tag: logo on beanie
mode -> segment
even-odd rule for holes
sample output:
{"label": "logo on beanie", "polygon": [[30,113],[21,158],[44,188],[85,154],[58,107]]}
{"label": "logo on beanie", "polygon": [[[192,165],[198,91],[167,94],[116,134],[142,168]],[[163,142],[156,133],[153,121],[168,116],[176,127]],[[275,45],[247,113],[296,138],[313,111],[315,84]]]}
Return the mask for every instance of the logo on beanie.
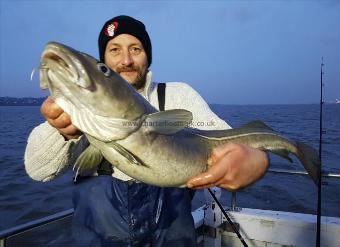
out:
{"label": "logo on beanie", "polygon": [[106,36],[113,37],[116,29],[118,28],[118,22],[114,22],[110,24],[106,27],[106,28],[104,32]]}

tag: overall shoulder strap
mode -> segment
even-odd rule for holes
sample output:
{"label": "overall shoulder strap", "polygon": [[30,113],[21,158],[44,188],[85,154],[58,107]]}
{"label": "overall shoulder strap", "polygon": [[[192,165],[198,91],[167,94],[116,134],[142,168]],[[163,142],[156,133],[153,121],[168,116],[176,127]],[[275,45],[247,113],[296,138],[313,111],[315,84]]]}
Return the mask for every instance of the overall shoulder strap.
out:
{"label": "overall shoulder strap", "polygon": [[[159,105],[159,109],[160,111],[164,111],[165,101],[165,95],[166,83],[159,83],[157,86],[158,99]],[[192,200],[195,194],[196,190],[192,189],[187,189],[188,192],[191,200]]]}
{"label": "overall shoulder strap", "polygon": [[160,111],[164,111],[165,103],[165,95],[166,83],[158,83],[157,88],[158,97],[159,109]]}

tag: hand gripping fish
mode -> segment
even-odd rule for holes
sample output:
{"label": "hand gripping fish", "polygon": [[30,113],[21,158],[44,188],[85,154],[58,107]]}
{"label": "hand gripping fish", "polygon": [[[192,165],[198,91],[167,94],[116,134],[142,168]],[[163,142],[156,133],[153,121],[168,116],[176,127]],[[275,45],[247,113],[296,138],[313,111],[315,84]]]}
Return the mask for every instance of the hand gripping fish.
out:
{"label": "hand gripping fish", "polygon": [[168,187],[183,187],[190,178],[207,170],[207,160],[212,149],[221,144],[230,142],[244,144],[262,150],[271,152],[291,161],[289,154],[294,154],[300,161],[315,183],[317,183],[320,166],[319,158],[316,151],[307,145],[284,138],[260,121],[252,122],[240,128],[224,130],[206,131],[187,127],[192,120],[192,113],[186,110],[178,109],[159,112],[128,83],[104,64],[90,56],[59,43],[51,42],[46,47],[41,56],[40,75],[40,88],[49,90],[56,103],[71,117],[72,123],[86,135],[90,145],[80,156],[75,164],[79,172],[95,169],[104,158],[119,170],[135,179],[152,185]]}

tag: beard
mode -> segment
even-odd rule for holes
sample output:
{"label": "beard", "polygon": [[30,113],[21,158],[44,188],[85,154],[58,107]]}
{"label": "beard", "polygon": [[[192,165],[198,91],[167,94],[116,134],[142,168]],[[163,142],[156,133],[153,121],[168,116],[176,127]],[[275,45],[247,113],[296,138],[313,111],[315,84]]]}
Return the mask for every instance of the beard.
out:
{"label": "beard", "polygon": [[116,70],[117,73],[120,74],[123,72],[136,72],[137,74],[137,76],[133,79],[129,79],[122,77],[137,90],[139,90],[144,87],[146,80],[146,71],[144,71],[138,66],[133,65],[131,66],[125,66],[117,67]]}

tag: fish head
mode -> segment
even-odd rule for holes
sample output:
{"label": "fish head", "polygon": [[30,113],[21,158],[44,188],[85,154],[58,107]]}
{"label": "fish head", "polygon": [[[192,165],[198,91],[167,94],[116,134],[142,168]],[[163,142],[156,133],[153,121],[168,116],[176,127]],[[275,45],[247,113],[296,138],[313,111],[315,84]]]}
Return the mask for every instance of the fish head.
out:
{"label": "fish head", "polygon": [[85,109],[93,114],[97,116],[133,120],[144,114],[146,106],[142,103],[143,99],[133,87],[120,76],[103,63],[89,55],[78,51],[65,45],[55,42],[49,42],[46,46],[41,56],[40,77],[40,87],[43,89],[49,89],[52,97],[58,102],[67,109],[66,105],[71,105],[75,108],[80,109]]}

